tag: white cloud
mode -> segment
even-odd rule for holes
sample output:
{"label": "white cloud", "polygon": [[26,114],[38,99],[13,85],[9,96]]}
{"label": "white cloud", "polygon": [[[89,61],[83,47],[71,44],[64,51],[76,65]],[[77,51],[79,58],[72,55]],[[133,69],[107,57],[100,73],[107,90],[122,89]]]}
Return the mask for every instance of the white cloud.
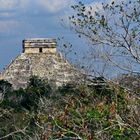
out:
{"label": "white cloud", "polygon": [[[86,12],[88,12],[90,10],[94,16],[95,12],[95,11],[99,11],[102,10],[102,6],[103,7],[101,2],[93,2],[87,5],[86,6]],[[92,6],[92,10],[90,9]]]}
{"label": "white cloud", "polygon": [[40,6],[44,7],[47,11],[54,13],[59,11],[63,9],[68,6],[71,6],[74,2],[74,0],[38,0],[37,2]]}
{"label": "white cloud", "polygon": [[3,33],[10,32],[10,31],[15,29],[20,26],[20,23],[18,21],[14,20],[7,20],[5,21],[0,21],[0,33]]}
{"label": "white cloud", "polygon": [[0,17],[10,17],[15,15],[15,13],[7,12],[0,12]]}
{"label": "white cloud", "polygon": [[119,3],[124,2],[129,0],[108,0],[111,5],[112,2]]}
{"label": "white cloud", "polygon": [[11,10],[19,8],[25,8],[25,7],[28,3],[29,0],[0,0],[0,10]]}
{"label": "white cloud", "polygon": [[[89,8],[92,7],[92,13],[94,16],[95,11],[102,11],[103,5],[102,7],[102,2],[100,1],[98,2],[92,2],[89,4],[85,6],[87,7],[86,11],[89,11]],[[115,2],[116,4],[120,4],[118,3],[129,1],[127,0],[106,0],[103,2],[110,4],[113,2]]]}
{"label": "white cloud", "polygon": [[38,7],[39,6],[44,9],[45,9],[50,12],[54,13],[59,11],[67,7],[67,6],[71,6],[75,1],[76,0],[0,0],[0,9],[1,11],[5,10],[4,11],[19,9],[27,9],[27,7],[30,7],[32,10],[32,7],[35,3]]}
{"label": "white cloud", "polygon": [[4,10],[2,9],[6,10],[4,9],[10,9],[16,6],[18,2],[18,0],[0,0],[0,9]]}

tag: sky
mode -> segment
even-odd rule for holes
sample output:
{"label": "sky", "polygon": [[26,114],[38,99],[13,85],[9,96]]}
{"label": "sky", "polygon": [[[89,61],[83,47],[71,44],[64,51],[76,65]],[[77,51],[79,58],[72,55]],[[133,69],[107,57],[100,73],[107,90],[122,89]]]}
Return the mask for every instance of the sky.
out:
{"label": "sky", "polygon": [[22,40],[26,38],[42,37],[53,38],[63,37],[64,36],[71,39],[73,38],[72,32],[64,27],[62,25],[61,19],[64,18],[68,17],[68,16],[71,12],[71,10],[70,5],[74,4],[76,0],[0,0],[0,70],[1,70],[9,64],[11,60],[15,58],[22,50]]}
{"label": "sky", "polygon": [[60,19],[67,14],[66,8],[69,4],[70,6],[72,2],[71,0],[59,0],[61,1],[53,0],[0,0],[0,70],[2,70],[10,61],[10,60],[15,58],[22,50],[22,40],[26,38],[41,37],[49,37],[56,38],[63,35],[64,34],[69,34],[61,27],[60,23]]}
{"label": "sky", "polygon": [[[13,59],[22,52],[22,40],[26,38],[37,38],[41,37],[45,38],[58,38],[65,37],[65,39],[71,42],[75,43],[75,46],[81,46],[81,43],[83,46],[83,42],[79,41],[77,36],[68,28],[68,25],[62,25],[62,23],[61,19],[65,19],[66,22],[68,17],[68,16],[72,14],[72,9],[69,7],[79,1],[77,0],[0,0],[0,71],[9,64],[12,59]],[[100,5],[103,0],[86,0],[82,0],[85,4],[90,5]],[[113,0],[104,0],[109,2]],[[82,50],[79,50],[79,54],[81,52],[82,54]],[[79,49],[78,47],[76,48]]]}

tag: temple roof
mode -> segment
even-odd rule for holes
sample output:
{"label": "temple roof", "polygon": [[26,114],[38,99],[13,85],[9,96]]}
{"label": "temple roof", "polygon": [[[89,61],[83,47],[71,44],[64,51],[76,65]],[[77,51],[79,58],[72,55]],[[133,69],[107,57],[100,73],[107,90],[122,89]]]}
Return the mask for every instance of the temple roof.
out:
{"label": "temple roof", "polygon": [[56,39],[50,38],[26,38],[28,39],[24,39],[23,42],[23,46],[24,48],[29,47],[35,48],[38,47],[51,48],[55,48],[56,46]]}
{"label": "temple roof", "polygon": [[50,38],[28,38],[23,40],[26,42],[39,42],[43,43],[41,42],[48,43],[52,43],[50,42],[55,43],[56,43],[56,39]]}

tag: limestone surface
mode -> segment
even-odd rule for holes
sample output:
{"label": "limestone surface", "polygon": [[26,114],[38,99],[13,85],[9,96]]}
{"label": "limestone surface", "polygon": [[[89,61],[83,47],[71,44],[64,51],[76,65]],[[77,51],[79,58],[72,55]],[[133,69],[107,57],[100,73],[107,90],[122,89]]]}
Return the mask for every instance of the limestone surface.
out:
{"label": "limestone surface", "polygon": [[55,85],[59,86],[68,82],[77,80],[81,78],[82,74],[77,70],[65,59],[64,59],[60,53],[22,53],[13,60],[10,64],[4,71],[0,73],[0,79],[3,79],[11,83],[15,89],[17,89],[21,87],[24,88],[27,86],[29,79],[31,76],[35,75],[39,77],[47,80],[52,83],[57,84]]}

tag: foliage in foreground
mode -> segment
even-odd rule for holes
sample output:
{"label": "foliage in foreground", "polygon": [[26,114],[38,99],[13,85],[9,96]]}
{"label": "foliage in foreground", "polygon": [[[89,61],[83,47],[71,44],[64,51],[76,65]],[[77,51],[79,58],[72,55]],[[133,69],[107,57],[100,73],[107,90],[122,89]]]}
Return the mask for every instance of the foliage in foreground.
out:
{"label": "foliage in foreground", "polygon": [[[90,50],[87,54],[87,59],[92,62],[91,66],[92,70],[97,71],[97,75],[98,73],[102,74],[101,67],[103,68],[104,73],[104,67],[109,70],[106,63],[110,66],[114,69],[117,73],[119,69],[131,73],[139,73],[140,55],[140,4],[140,0],[121,0],[103,1],[97,5],[96,2],[88,5],[87,6],[86,2],[81,0],[80,2],[72,6],[74,13],[73,15],[69,17],[71,25],[71,27],[80,38],[85,39],[89,42],[90,46]],[[95,62],[95,66],[99,62],[100,68],[96,67],[92,64]],[[105,62],[103,67],[100,62]],[[98,61],[94,61],[97,59],[101,61]],[[106,70],[107,74],[109,72]]]}
{"label": "foliage in foreground", "polygon": [[34,76],[29,82],[29,86],[25,89],[13,90],[10,88],[3,96],[3,100],[1,100],[0,109],[0,139],[5,140],[27,140],[31,139],[36,140],[53,140],[57,139],[64,140],[109,140],[138,140],[140,137],[140,122],[138,109],[139,103],[138,98],[131,95],[123,89],[110,83],[109,84],[99,85],[89,84],[91,85],[82,84],[78,85],[74,84],[68,84],[58,88],[59,89],[52,89],[50,85],[44,81]]}

